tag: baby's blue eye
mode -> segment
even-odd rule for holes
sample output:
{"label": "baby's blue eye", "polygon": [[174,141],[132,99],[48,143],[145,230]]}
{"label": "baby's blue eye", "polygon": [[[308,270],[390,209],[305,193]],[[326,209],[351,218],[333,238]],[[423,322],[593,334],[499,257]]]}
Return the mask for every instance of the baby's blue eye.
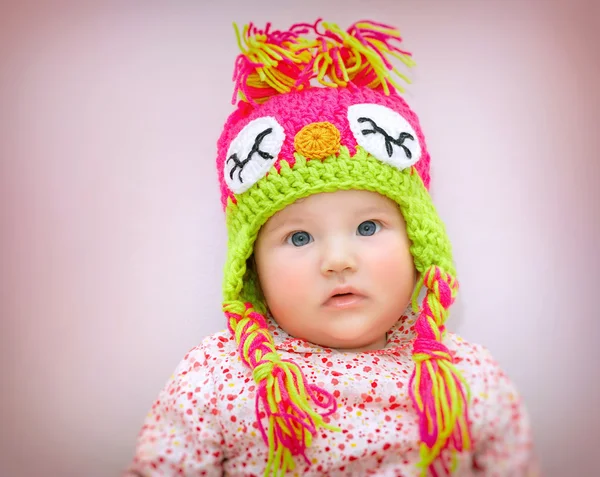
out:
{"label": "baby's blue eye", "polygon": [[310,234],[306,232],[300,231],[302,232],[296,232],[291,235],[288,240],[288,244],[289,243],[291,242],[294,246],[299,247],[303,246],[311,242],[312,238]]}
{"label": "baby's blue eye", "polygon": [[366,221],[361,223],[358,227],[357,231],[358,235],[366,236],[370,236],[375,234],[379,229],[379,224],[373,221]]}

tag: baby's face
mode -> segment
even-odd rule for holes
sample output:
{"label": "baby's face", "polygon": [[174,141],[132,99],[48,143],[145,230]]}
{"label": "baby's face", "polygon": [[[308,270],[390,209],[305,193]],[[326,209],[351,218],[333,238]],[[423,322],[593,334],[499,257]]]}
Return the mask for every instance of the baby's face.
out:
{"label": "baby's face", "polygon": [[[376,192],[352,190],[312,195],[287,207],[270,218],[260,231],[255,246],[255,260],[261,287],[272,315],[281,327],[290,335],[330,348],[359,350],[380,349],[385,345],[385,334],[399,318],[409,303],[416,281],[416,275],[404,220],[396,203]],[[338,292],[352,294],[333,297]]]}

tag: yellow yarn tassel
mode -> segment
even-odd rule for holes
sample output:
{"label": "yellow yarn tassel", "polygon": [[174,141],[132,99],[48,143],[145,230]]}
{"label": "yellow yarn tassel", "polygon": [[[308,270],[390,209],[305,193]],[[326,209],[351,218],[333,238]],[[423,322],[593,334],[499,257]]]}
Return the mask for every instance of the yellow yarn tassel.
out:
{"label": "yellow yarn tassel", "polygon": [[[232,302],[224,307],[229,320],[229,326],[235,338],[243,363],[251,369],[257,386],[256,397],[256,410],[259,429],[268,448],[268,461],[264,476],[280,476],[295,468],[294,456],[301,456],[308,462],[305,451],[310,446],[318,428],[338,430],[323,420],[337,410],[336,401],[330,393],[307,381],[298,365],[291,361],[282,359],[276,351],[275,346],[264,317],[255,311],[251,304],[247,303],[242,314],[236,313],[232,310],[240,310],[241,303]],[[266,415],[267,424],[266,429],[261,418],[261,412]],[[321,413],[317,412],[314,408],[321,408]]]}

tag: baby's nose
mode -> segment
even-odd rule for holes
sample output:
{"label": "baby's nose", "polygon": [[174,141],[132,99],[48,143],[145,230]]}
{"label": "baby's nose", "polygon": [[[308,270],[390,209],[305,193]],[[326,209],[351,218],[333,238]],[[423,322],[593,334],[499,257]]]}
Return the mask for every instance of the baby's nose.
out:
{"label": "baby's nose", "polygon": [[308,159],[323,159],[337,153],[340,147],[340,133],[336,126],[328,122],[315,122],[305,126],[295,135],[294,144],[296,151]]}
{"label": "baby's nose", "polygon": [[329,249],[324,253],[321,264],[321,273],[326,276],[334,274],[353,272],[357,270],[357,262],[352,247],[338,241],[331,244]]}

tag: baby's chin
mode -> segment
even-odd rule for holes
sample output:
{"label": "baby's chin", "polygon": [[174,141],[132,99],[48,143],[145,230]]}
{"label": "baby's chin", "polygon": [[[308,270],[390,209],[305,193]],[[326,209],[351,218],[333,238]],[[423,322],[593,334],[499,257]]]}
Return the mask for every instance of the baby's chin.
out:
{"label": "baby's chin", "polygon": [[349,320],[345,323],[342,319],[339,323],[323,323],[323,326],[313,334],[309,341],[324,347],[342,350],[357,350],[362,351],[367,350],[382,349],[386,343],[386,332],[392,327],[384,324],[377,324],[380,326],[374,326],[363,318],[359,320]]}

